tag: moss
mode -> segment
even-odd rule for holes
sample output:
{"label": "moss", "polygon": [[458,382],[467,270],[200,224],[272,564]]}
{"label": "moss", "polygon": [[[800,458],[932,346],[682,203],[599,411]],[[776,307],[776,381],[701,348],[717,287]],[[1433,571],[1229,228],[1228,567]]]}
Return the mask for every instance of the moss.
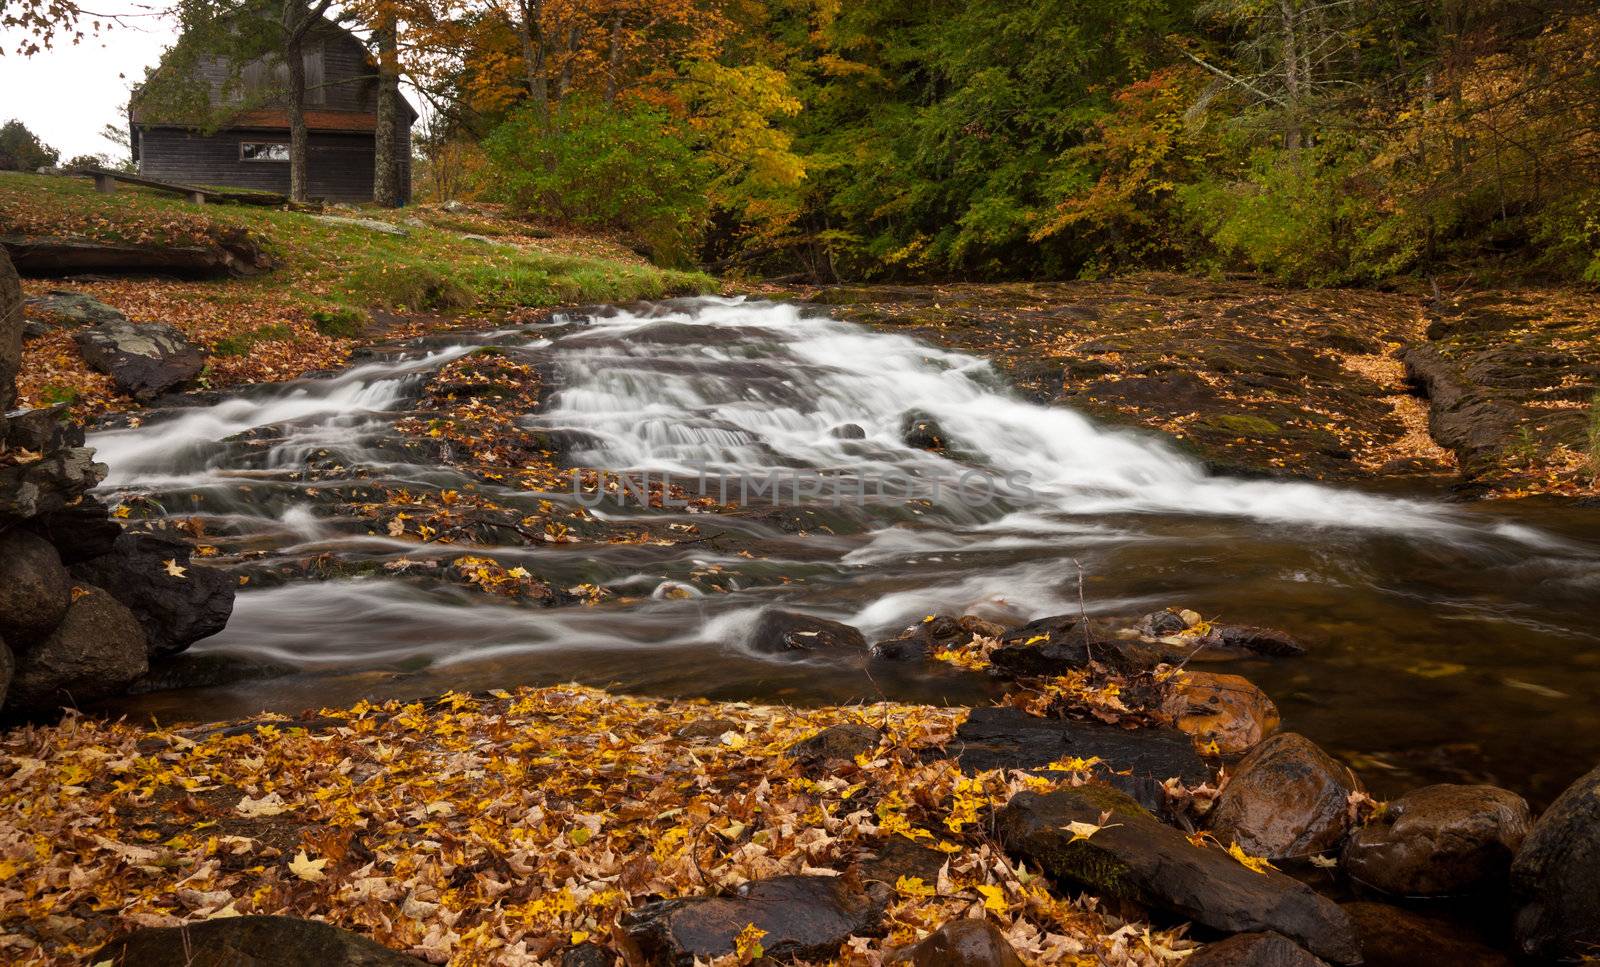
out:
{"label": "moss", "polygon": [[1267,419],[1246,414],[1220,414],[1207,417],[1201,421],[1202,425],[1237,436],[1263,437],[1281,435],[1282,431],[1278,425]]}
{"label": "moss", "polygon": [[327,336],[341,338],[357,338],[364,333],[370,321],[369,316],[361,310],[345,306],[333,306],[335,307],[313,310],[310,314],[318,331]]}
{"label": "moss", "polygon": [[245,355],[258,343],[272,341],[292,341],[295,337],[294,331],[287,325],[282,323],[275,323],[262,326],[218,340],[212,349],[212,355],[223,356],[236,356]]}

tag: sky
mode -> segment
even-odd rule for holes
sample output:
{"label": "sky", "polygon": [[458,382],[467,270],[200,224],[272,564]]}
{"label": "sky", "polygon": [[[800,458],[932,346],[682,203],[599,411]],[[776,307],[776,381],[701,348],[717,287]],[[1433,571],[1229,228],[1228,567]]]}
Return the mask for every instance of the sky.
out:
{"label": "sky", "polygon": [[[164,16],[133,19],[95,35],[87,35],[79,45],[73,46],[69,40],[26,59],[15,53],[20,33],[0,29],[0,123],[16,117],[49,145],[60,150],[63,161],[80,154],[108,153],[116,157],[122,150],[100,137],[100,130],[110,122],[126,127],[125,107],[132,83],[144,77],[144,69],[155,64],[164,48],[176,38],[175,21]],[[103,8],[108,11],[131,9],[131,5],[110,4]]]}

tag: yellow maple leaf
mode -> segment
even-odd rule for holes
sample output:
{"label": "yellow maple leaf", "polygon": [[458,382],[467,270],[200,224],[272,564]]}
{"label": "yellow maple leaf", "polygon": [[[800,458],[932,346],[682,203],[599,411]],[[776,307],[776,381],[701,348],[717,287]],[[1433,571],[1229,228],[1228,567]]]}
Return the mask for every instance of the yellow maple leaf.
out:
{"label": "yellow maple leaf", "polygon": [[759,928],[751,921],[735,938],[735,953],[740,964],[747,964],[762,958],[765,952],[760,942],[767,932]]}
{"label": "yellow maple leaf", "polygon": [[310,882],[318,882],[326,878],[326,874],[322,871],[329,861],[325,858],[312,860],[303,849],[288,863],[290,872],[300,879]]}
{"label": "yellow maple leaf", "polygon": [[1227,853],[1244,866],[1259,874],[1265,875],[1267,869],[1276,870],[1277,868],[1264,857],[1256,857],[1246,854],[1236,841],[1228,847]]}
{"label": "yellow maple leaf", "polygon": [[1004,914],[1008,912],[1008,906],[1006,902],[1004,892],[1001,887],[990,885],[979,885],[974,888],[984,897],[984,906],[986,910],[998,914]]}
{"label": "yellow maple leaf", "polygon": [[1114,827],[1122,824],[1097,824],[1079,821],[1072,821],[1061,828],[1073,834],[1068,844],[1081,840],[1087,840],[1097,833],[1104,829]]}
{"label": "yellow maple leaf", "polygon": [[186,568],[177,564],[175,559],[169,559],[163,562],[165,572],[169,575],[176,578],[183,578],[186,573]]}

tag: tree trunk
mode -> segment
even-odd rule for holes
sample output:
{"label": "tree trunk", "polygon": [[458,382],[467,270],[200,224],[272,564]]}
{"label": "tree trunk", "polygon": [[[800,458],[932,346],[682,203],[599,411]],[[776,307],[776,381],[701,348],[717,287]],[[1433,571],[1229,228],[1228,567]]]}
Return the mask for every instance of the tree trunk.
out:
{"label": "tree trunk", "polygon": [[547,125],[549,118],[549,102],[548,83],[545,70],[545,45],[542,28],[542,17],[544,0],[519,0],[522,16],[516,27],[521,45],[530,99],[539,118]]}
{"label": "tree trunk", "polygon": [[619,77],[622,61],[622,19],[620,13],[614,15],[611,22],[604,96],[606,103],[615,102],[619,87]]}
{"label": "tree trunk", "polygon": [[557,101],[564,99],[570,89],[573,79],[575,62],[578,54],[578,49],[581,39],[581,28],[577,25],[572,25],[568,30],[564,48],[564,57],[559,77],[557,89]]}
{"label": "tree trunk", "polygon": [[1283,72],[1289,114],[1285,145],[1291,151],[1299,149],[1301,142],[1301,108],[1299,40],[1297,34],[1297,13],[1293,0],[1278,0],[1281,19]]}
{"label": "tree trunk", "polygon": [[308,201],[308,133],[304,113],[306,85],[303,44],[303,32],[296,32],[289,37],[285,52],[290,83],[287,108],[290,131],[290,199],[294,202],[303,203]]}
{"label": "tree trunk", "polygon": [[382,207],[397,208],[404,204],[403,163],[400,133],[401,117],[396,22],[391,12],[385,18],[374,33],[378,48],[378,67],[379,83],[375,139],[374,201]]}

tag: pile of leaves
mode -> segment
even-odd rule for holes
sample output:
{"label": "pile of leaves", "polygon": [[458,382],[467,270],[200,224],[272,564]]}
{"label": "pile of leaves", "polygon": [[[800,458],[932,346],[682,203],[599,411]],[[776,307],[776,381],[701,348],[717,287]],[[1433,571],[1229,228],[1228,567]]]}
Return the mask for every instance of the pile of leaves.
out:
{"label": "pile of leaves", "polygon": [[[852,876],[859,859],[899,837],[943,853],[947,860],[935,878],[900,877],[878,935],[853,937],[839,951],[840,963],[871,964],[954,917],[987,916],[1030,961],[1069,964],[1171,964],[1188,952],[1180,933],[1120,921],[1089,900],[1063,900],[1038,876],[1014,863],[986,836],[985,814],[1017,791],[1086,782],[1098,762],[1063,762],[1052,779],[996,770],[964,777],[953,762],[929,755],[951,738],[965,710],[887,704],[812,710],[623,698],[579,686],[474,695],[449,694],[431,703],[360,705],[294,721],[268,715],[231,725],[176,732],[70,717],[58,725],[15,729],[0,741],[0,951],[12,963],[69,963],[85,956],[120,930],[252,912],[321,918],[438,963],[539,964],[582,942],[618,949],[620,914],[653,897],[715,894],[752,879],[799,873]],[[823,727],[851,723],[882,729],[879,747],[825,772],[808,771],[788,750]]]}

